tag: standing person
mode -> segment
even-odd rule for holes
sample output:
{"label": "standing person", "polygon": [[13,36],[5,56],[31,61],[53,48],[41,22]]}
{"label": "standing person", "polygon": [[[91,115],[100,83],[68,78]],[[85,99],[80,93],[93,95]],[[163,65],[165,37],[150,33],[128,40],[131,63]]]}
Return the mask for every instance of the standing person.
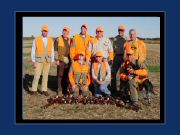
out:
{"label": "standing person", "polygon": [[85,54],[84,52],[80,52],[78,55],[78,60],[73,62],[70,68],[69,72],[69,76],[70,84],[72,88],[73,96],[77,97],[78,96],[82,93],[83,96],[90,96],[91,94],[91,93],[88,88],[88,87],[90,83],[90,76],[89,74],[90,70],[89,72],[90,68],[89,65],[86,64],[85,59]]}
{"label": "standing person", "polygon": [[[58,85],[57,95],[62,96],[60,95],[65,94],[67,93],[68,79],[67,79],[70,63],[69,65],[70,59],[70,55],[69,57],[70,51],[70,47],[71,39],[69,37],[70,32],[70,28],[67,26],[65,26],[62,31],[62,35],[57,39],[58,47],[58,52],[57,69]],[[62,90],[62,85],[64,86]]]}
{"label": "standing person", "polygon": [[89,45],[86,52],[86,59],[89,63],[90,61],[93,62],[93,58],[94,60],[96,56],[96,52],[101,51],[102,51],[103,55],[104,53],[104,58],[111,66],[113,59],[113,48],[111,42],[108,38],[104,37],[104,30],[102,26],[100,26],[96,28],[96,37],[92,39],[89,43]]}
{"label": "standing person", "polygon": [[92,78],[95,89],[95,96],[101,96],[106,95],[110,96],[111,94],[111,93],[108,89],[108,85],[110,84],[111,76],[111,72],[109,64],[108,65],[107,61],[103,60],[103,52],[99,51],[100,52],[96,52],[96,60],[92,65]]}
{"label": "standing person", "polygon": [[53,39],[49,37],[48,36],[48,27],[47,25],[43,25],[41,29],[42,35],[38,37],[33,41],[32,50],[31,56],[34,67],[34,78],[32,84],[32,89],[31,93],[32,95],[36,95],[37,93],[37,88],[39,80],[41,74],[42,72],[43,77],[42,82],[42,86],[41,93],[46,96],[50,96],[49,95],[47,91],[48,74],[49,72],[51,62],[52,63],[54,63],[54,50]]}
{"label": "standing person", "polygon": [[118,33],[120,34],[115,37],[114,38],[113,43],[114,57],[111,71],[112,75],[111,85],[112,91],[112,95],[116,95],[117,93],[116,78],[117,73],[120,68],[120,67],[124,60],[123,58],[124,54],[124,45],[126,41],[124,37],[125,29],[126,31],[126,26],[123,24],[118,27]]}
{"label": "standing person", "polygon": [[126,60],[127,56],[127,50],[128,52],[131,48],[134,53],[133,56],[134,54],[135,59],[139,60],[140,62],[144,62],[146,59],[146,47],[145,43],[141,40],[139,40],[136,36],[137,34],[135,29],[131,29],[130,28],[129,33],[130,40],[125,43],[124,50],[124,57]]}
{"label": "standing person", "polygon": [[78,59],[78,55],[80,52],[84,52],[86,55],[86,50],[88,46],[90,39],[91,41],[92,36],[91,36],[88,34],[87,33],[88,28],[87,24],[83,24],[81,27],[81,31],[80,34],[76,34],[73,38],[72,43],[70,50],[70,57],[72,61],[76,60]]}

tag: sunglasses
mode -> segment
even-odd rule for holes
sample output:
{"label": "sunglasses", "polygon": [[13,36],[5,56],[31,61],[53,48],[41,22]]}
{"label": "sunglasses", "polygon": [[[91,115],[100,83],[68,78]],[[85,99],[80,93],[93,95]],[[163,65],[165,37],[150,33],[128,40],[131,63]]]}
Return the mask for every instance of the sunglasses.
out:
{"label": "sunglasses", "polygon": [[100,33],[100,32],[104,32],[102,31],[96,31]]}
{"label": "sunglasses", "polygon": [[117,30],[120,32],[120,31],[124,32],[125,31],[121,29]]}
{"label": "sunglasses", "polygon": [[79,54],[79,56],[85,56],[83,54]]}

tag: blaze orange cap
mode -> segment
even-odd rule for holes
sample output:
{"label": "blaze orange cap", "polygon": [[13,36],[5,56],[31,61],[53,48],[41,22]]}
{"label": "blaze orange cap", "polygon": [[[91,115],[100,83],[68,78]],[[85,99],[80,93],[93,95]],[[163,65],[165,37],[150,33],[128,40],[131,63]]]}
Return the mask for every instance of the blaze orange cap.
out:
{"label": "blaze orange cap", "polygon": [[98,52],[96,52],[96,57],[99,57],[97,56],[102,57],[103,57],[103,53],[100,51]]}
{"label": "blaze orange cap", "polygon": [[125,30],[126,28],[127,27],[123,24],[121,24],[120,26],[119,24],[118,30]]}
{"label": "blaze orange cap", "polygon": [[70,32],[70,27],[69,26],[65,26],[63,29],[64,30],[68,30],[66,31]]}
{"label": "blaze orange cap", "polygon": [[41,29],[41,31],[48,31],[48,26],[47,25],[43,25]]}
{"label": "blaze orange cap", "polygon": [[135,53],[131,50],[133,49],[129,49],[127,52],[128,55],[131,55]]}
{"label": "blaze orange cap", "polygon": [[100,26],[96,28],[96,31],[100,31],[104,32],[104,30],[102,26]]}

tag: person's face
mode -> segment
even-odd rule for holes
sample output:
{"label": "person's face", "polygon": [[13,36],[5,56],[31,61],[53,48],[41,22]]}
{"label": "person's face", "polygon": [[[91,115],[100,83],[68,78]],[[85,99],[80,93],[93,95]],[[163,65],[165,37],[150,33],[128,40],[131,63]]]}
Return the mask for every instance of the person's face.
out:
{"label": "person's face", "polygon": [[132,62],[134,59],[134,55],[131,54],[130,56],[128,53],[127,57],[130,62]]}
{"label": "person's face", "polygon": [[82,35],[86,35],[87,29],[85,27],[81,27],[81,33]]}
{"label": "person's face", "polygon": [[134,41],[136,40],[136,32],[134,31],[133,30],[130,34],[130,39]]}
{"label": "person's face", "polygon": [[99,56],[96,56],[96,61],[98,62],[102,62],[103,57]]}
{"label": "person's face", "polygon": [[120,29],[118,30],[119,34],[120,37],[124,37],[125,30],[122,30]]}
{"label": "person's face", "polygon": [[79,60],[82,61],[84,60],[84,55],[82,54],[79,55]]}
{"label": "person's face", "polygon": [[96,35],[98,38],[102,38],[103,36],[103,31],[96,31]]}
{"label": "person's face", "polygon": [[62,33],[64,38],[68,38],[69,32],[68,31],[64,29]]}
{"label": "person's face", "polygon": [[43,37],[47,37],[48,31],[42,31],[42,35]]}

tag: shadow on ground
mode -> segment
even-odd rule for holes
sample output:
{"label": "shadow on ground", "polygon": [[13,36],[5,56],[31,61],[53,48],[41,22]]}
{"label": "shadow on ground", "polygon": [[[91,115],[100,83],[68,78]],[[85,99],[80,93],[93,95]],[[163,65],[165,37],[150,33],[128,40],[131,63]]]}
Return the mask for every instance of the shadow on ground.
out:
{"label": "shadow on ground", "polygon": [[[32,83],[34,76],[33,75],[25,74],[23,78],[23,87],[25,91],[30,91],[32,87]],[[57,77],[55,76],[49,75],[48,78],[48,89],[49,89],[55,92],[55,90],[56,92],[58,87],[57,84]],[[42,83],[42,75],[39,80],[39,85],[43,84]]]}

